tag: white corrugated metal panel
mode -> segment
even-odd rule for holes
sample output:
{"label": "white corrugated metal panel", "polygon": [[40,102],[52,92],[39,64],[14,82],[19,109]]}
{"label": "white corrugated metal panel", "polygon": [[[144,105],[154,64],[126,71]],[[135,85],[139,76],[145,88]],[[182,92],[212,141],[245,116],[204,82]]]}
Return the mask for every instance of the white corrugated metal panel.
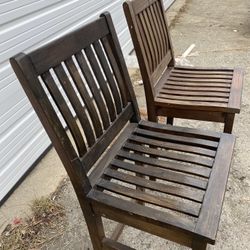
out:
{"label": "white corrugated metal panel", "polygon": [[104,11],[110,11],[112,15],[124,53],[127,54],[131,51],[132,47],[122,8],[122,0],[49,0],[31,0],[9,1],[0,1],[0,160],[0,200],[4,197],[43,152],[49,146],[50,142],[39,121],[15,76],[8,62],[10,57],[22,51],[29,51],[58,37],[96,18]]}
{"label": "white corrugated metal panel", "polygon": [[165,8],[167,8],[176,0],[163,0]]}

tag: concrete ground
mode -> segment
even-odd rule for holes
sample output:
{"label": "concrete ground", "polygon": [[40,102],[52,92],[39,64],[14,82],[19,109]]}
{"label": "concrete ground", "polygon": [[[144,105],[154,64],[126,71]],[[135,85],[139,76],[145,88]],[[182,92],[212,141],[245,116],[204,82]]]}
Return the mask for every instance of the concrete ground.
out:
{"label": "concrete ground", "polygon": [[5,229],[6,225],[12,222],[16,218],[21,218],[29,216],[31,213],[31,203],[36,199],[38,199],[44,196],[47,196],[54,192],[60,183],[66,176],[66,172],[59,158],[54,149],[51,149],[46,155],[18,187],[0,208],[0,234]]}
{"label": "concrete ground", "polygon": [[[241,115],[237,115],[233,133],[237,136],[237,141],[222,214],[216,245],[207,249],[238,250],[245,250],[250,249],[250,163],[249,159],[250,147],[250,128],[248,123],[250,119],[250,85],[250,65],[250,25],[249,19],[250,9],[250,0],[177,0],[168,13],[172,20],[171,27],[171,33],[176,57],[180,57],[191,44],[195,44],[195,48],[185,62],[197,66],[220,66],[231,67],[238,66],[244,68],[246,72]],[[21,216],[27,213],[29,206],[28,201],[42,195],[47,195],[55,189],[65,173],[55,154],[52,150],[43,161],[28,177],[0,209],[0,225],[10,221],[14,216]],[[59,200],[64,206],[66,210],[66,228],[64,234],[57,239],[45,245],[42,249],[91,249],[88,233],[84,220],[71,184],[67,182],[63,187],[59,196]],[[138,249],[187,249],[177,245],[131,228],[126,228],[119,241]],[[219,124],[211,123],[177,120],[178,125],[217,130],[222,129]],[[145,101],[142,86],[138,85],[135,88],[138,101],[141,107],[145,107]],[[110,232],[113,227],[113,223],[108,223],[107,231]]]}

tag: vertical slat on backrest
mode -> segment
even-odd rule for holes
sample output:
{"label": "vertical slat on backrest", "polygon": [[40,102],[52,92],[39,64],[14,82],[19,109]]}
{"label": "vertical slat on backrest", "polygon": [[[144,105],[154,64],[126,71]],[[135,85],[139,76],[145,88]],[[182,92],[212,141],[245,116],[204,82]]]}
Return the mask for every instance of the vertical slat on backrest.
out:
{"label": "vertical slat on backrest", "polygon": [[124,3],[124,9],[131,33],[141,69],[143,71],[143,75],[145,71],[149,79],[148,81],[153,87],[159,78],[168,65],[173,59],[173,54],[170,42],[167,25],[165,17],[164,9],[162,7],[162,0],[143,1],[145,0],[131,0]]}
{"label": "vertical slat on backrest", "polygon": [[123,106],[123,107],[127,105],[128,99],[127,101],[126,91],[125,87],[124,80],[117,64],[116,58],[115,57],[113,53],[113,51],[109,42],[109,40],[107,37],[103,37],[101,40],[104,48],[106,52],[108,58],[113,71],[119,87],[121,95]]}
{"label": "vertical slat on backrest", "polygon": [[[103,134],[101,122],[100,122],[97,111],[95,108],[92,100],[84,83],[79,74],[77,74],[73,73],[77,71],[77,68],[73,62],[74,61],[69,59],[65,61],[65,63],[67,66],[70,74],[81,97],[87,109],[92,121],[95,131],[97,138],[98,138]],[[67,77],[68,79],[68,76],[64,76]]]}
{"label": "vertical slat on backrest", "polygon": [[97,41],[93,43],[94,48],[103,69],[108,82],[112,93],[113,93],[113,97],[115,102],[116,109],[118,114],[122,111],[122,105],[119,92],[116,85],[113,74],[112,73],[108,64],[107,63],[107,59],[104,53],[99,41]]}
{"label": "vertical slat on backrest", "polygon": [[156,4],[155,2],[157,12],[156,12],[160,19],[160,27],[162,27],[163,32],[162,39],[165,43],[166,45],[166,49],[165,53],[167,53],[170,48],[169,45],[169,41],[168,30],[167,23],[165,21],[165,14],[162,9],[162,5],[160,1],[156,1]]}
{"label": "vertical slat on backrest", "polygon": [[[85,135],[89,146],[92,146],[95,142],[95,136],[91,125],[87,115],[86,113],[86,109],[83,109],[82,105],[80,101],[76,96],[75,91],[62,65],[61,64],[53,68],[54,69],[57,76],[57,77],[61,83],[61,85],[63,88],[73,107],[80,122],[82,127],[85,127]],[[72,75],[75,75],[79,72],[76,72],[76,68],[73,67],[70,71]],[[74,63],[73,62],[72,58],[71,58],[67,60],[68,64],[72,65]]]}
{"label": "vertical slat on backrest", "polygon": [[[94,98],[96,102],[97,107],[98,107],[104,128],[105,129],[107,129],[108,128],[110,124],[108,115],[107,111],[106,106],[102,97],[99,91],[92,74],[88,64],[85,58],[82,53],[83,52],[80,52],[76,54],[76,58],[78,62],[84,76],[88,84],[88,85],[92,92]],[[77,87],[82,88],[81,85],[83,84],[79,83]]]}
{"label": "vertical slat on backrest", "polygon": [[121,90],[125,93],[127,102],[128,101],[132,103],[134,114],[131,120],[131,121],[138,122],[140,121],[140,114],[135,94],[130,77],[129,76],[128,70],[124,59],[122,51],[114,25],[112,21],[111,16],[108,12],[106,12],[100,15],[106,19],[110,33],[107,37],[112,49],[113,54],[119,70],[121,74],[123,82],[118,82],[118,86],[119,85]]}
{"label": "vertical slat on backrest", "polygon": [[81,133],[77,124],[66,102],[52,76],[50,72],[48,71],[41,75],[42,78],[53,99],[61,113],[73,137],[77,147],[79,154],[79,155],[83,155],[86,153],[87,149]]}
{"label": "vertical slat on backrest", "polygon": [[116,117],[114,103],[113,105],[112,97],[109,90],[100,68],[96,59],[96,57],[91,47],[87,47],[84,49],[91,66],[99,85],[101,89],[108,108],[111,121],[114,121]]}

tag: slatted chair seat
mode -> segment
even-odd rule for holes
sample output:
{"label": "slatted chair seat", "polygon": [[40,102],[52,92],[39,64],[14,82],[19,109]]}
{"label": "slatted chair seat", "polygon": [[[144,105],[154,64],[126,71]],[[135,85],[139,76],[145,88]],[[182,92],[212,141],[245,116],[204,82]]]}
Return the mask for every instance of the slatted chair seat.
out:
{"label": "slatted chair seat", "polygon": [[241,88],[238,87],[239,83],[242,83],[242,79],[238,80],[242,75],[242,69],[212,69],[200,68],[200,69],[188,67],[180,67],[176,66],[168,69],[156,87],[155,104],[161,107],[165,106],[183,110],[190,109],[204,111],[214,111],[215,109],[219,112],[232,113],[240,113]]}
{"label": "slatted chair seat", "polygon": [[141,120],[135,96],[118,40],[110,15],[106,13],[98,19],[79,29],[28,54],[19,54],[9,60],[30,101],[48,134],[71,180],[85,218],[94,249],[132,249],[117,241],[124,225],[119,224],[116,230],[109,239],[105,234],[102,218],[106,217],[120,223],[125,224],[196,249],[206,249],[207,243],[214,244],[219,221],[234,144],[234,135],[163,125]]}
{"label": "slatted chair seat", "polygon": [[236,69],[185,67],[176,66],[174,56],[173,47],[171,41],[162,0],[154,0],[150,1],[138,0],[129,0],[124,3],[124,9],[130,31],[133,41],[143,80],[145,91],[147,104],[148,118],[151,121],[157,121],[158,116],[166,116],[168,124],[173,124],[174,118],[179,118],[219,122],[224,123],[224,132],[231,133],[233,126],[235,114],[240,112],[243,78],[243,70]]}
{"label": "slatted chair seat", "polygon": [[230,164],[226,156],[228,152],[232,153],[234,141],[233,137],[226,134],[214,133],[205,133],[197,130],[163,125],[142,121],[133,128],[125,141],[121,145],[114,157],[104,168],[102,174],[95,184],[88,197],[96,208],[95,212],[108,217],[111,209],[115,209],[110,218],[126,224],[128,220],[131,226],[141,229],[145,227],[151,233],[174,240],[177,234],[180,234],[178,242],[188,246],[192,246],[192,238],[200,237],[206,242],[214,244],[218,227],[218,220],[222,207],[222,200],[226,187]]}

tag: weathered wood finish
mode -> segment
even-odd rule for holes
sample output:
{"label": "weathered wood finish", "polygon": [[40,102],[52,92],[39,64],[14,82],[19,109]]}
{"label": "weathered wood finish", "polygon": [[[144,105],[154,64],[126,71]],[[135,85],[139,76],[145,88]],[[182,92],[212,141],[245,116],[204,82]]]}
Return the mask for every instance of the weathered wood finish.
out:
{"label": "weathered wood finish", "polygon": [[174,117],[179,118],[219,122],[225,123],[224,132],[231,133],[233,128],[233,124],[235,113],[240,113],[243,77],[243,72],[239,69],[216,69],[183,67],[175,66],[174,61],[174,54],[164,10],[162,0],[152,0],[148,1],[140,0],[131,0],[124,3],[124,9],[138,59],[143,80],[146,96],[148,115],[149,121],[157,121],[158,116],[167,116],[167,124],[173,124]]}
{"label": "weathered wood finish", "polygon": [[[97,20],[62,38],[27,55],[20,54],[10,60],[14,70],[61,159],[71,179],[85,218],[94,249],[133,249],[118,242],[117,241],[125,224],[195,249],[205,249],[208,242],[214,245],[231,160],[234,142],[234,136],[219,133],[157,124],[140,120],[136,100],[110,15],[106,13]],[[102,216],[120,222],[110,239],[106,238],[102,222]],[[165,50],[160,46],[162,54]]]}

